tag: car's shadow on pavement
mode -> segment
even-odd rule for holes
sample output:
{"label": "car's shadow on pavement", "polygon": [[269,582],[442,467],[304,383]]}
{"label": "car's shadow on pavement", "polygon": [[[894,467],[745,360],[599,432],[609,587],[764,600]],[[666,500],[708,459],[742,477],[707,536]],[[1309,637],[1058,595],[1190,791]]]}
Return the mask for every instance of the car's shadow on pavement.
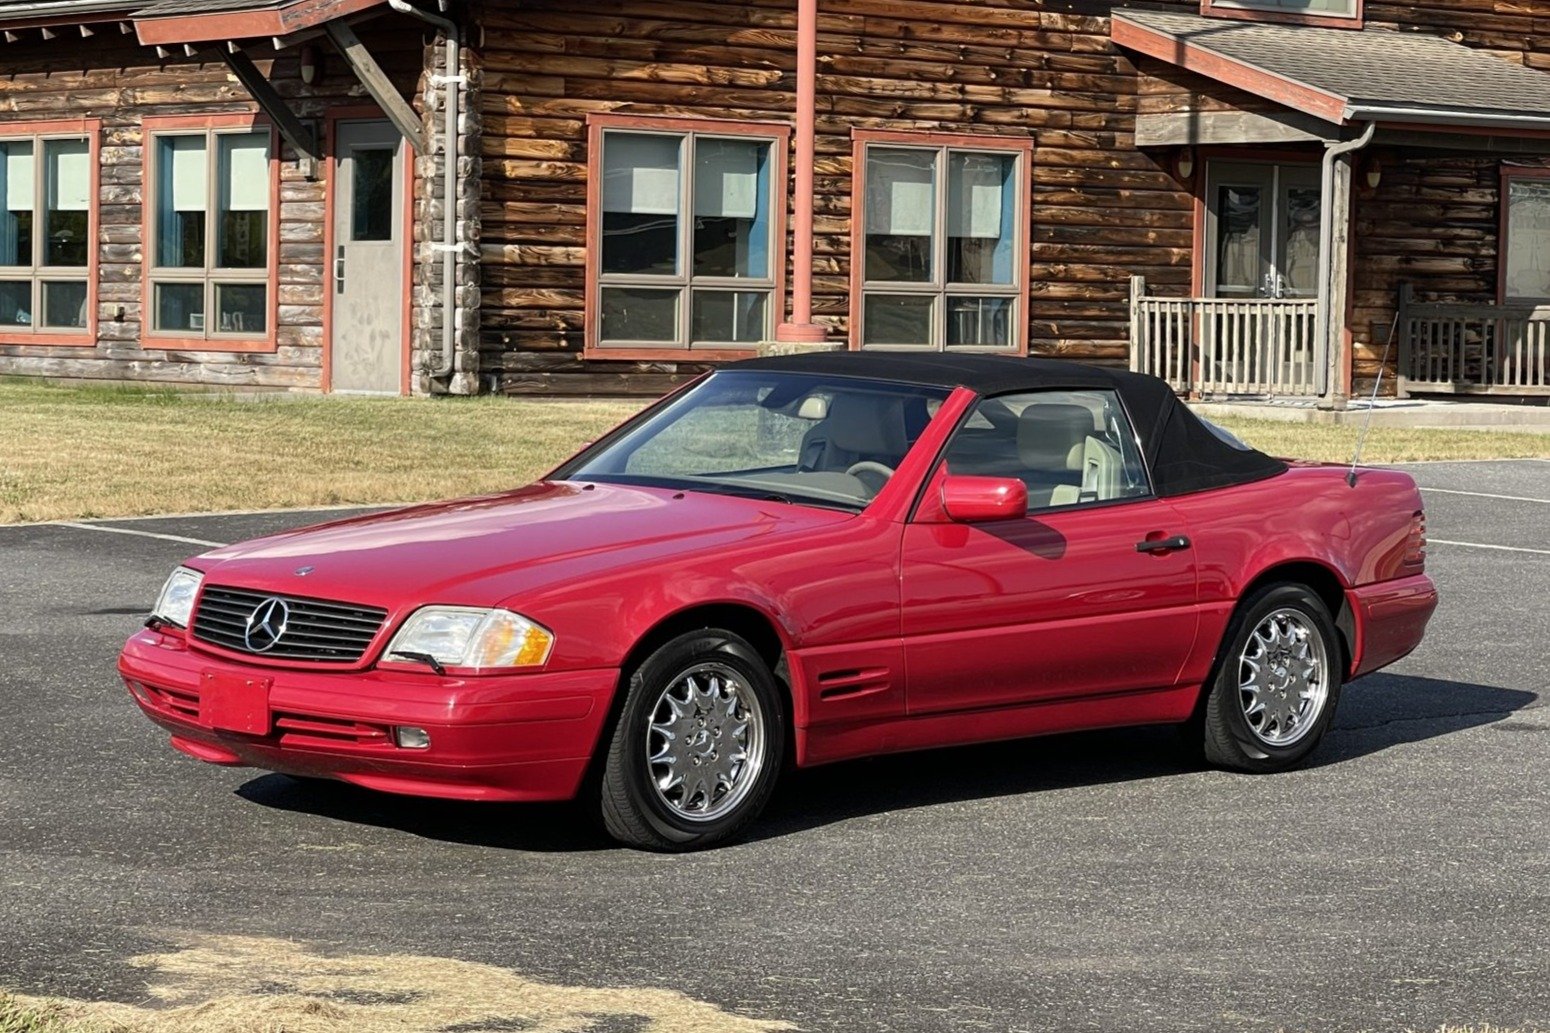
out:
{"label": "car's shadow on pavement", "polygon": [[[872,758],[789,773],[748,836],[753,841],[784,836],[865,815],[957,802],[1197,773],[1206,769],[1174,727],[1144,727],[1079,733]],[[581,804],[481,804],[394,796],[339,783],[264,774],[236,790],[241,797],[264,806],[397,830],[431,839],[497,848],[543,852],[609,849],[612,843],[587,819]],[[1504,731],[1550,731],[1550,720],[1512,721],[1515,712],[1544,708],[1542,698],[1530,691],[1379,673],[1344,688],[1335,725],[1306,766],[1316,768],[1335,765],[1394,747],[1493,723]]]}

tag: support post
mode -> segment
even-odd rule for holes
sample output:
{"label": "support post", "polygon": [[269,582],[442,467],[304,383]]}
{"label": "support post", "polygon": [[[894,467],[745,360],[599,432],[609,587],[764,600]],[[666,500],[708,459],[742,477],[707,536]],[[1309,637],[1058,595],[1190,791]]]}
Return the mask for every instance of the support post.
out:
{"label": "support post", "polygon": [[1408,382],[1410,378],[1412,341],[1410,330],[1410,309],[1414,302],[1414,285],[1408,282],[1401,283],[1394,332],[1397,336],[1396,364],[1396,397],[1402,399],[1409,397]]}
{"label": "support post", "polygon": [[1345,410],[1348,406],[1353,384],[1353,356],[1347,316],[1350,276],[1350,234],[1353,156],[1342,155],[1335,161],[1331,194],[1332,229],[1330,240],[1331,251],[1327,292],[1328,300],[1326,315],[1330,376],[1327,395],[1332,410]]}
{"label": "support post", "polygon": [[1130,292],[1129,319],[1130,371],[1152,373],[1153,371],[1145,364],[1142,348],[1140,310],[1140,300],[1145,294],[1145,276],[1133,275],[1129,279]]}
{"label": "support post", "polygon": [[244,87],[274,123],[283,137],[299,154],[314,160],[321,158],[321,152],[315,135],[311,128],[299,118],[244,52],[220,47],[221,57]]}
{"label": "support post", "polygon": [[410,104],[404,99],[358,37],[349,26],[336,20],[327,23],[325,29],[329,38],[351,67],[356,76],[390,121],[413,147],[417,155],[429,154],[425,129]]}
{"label": "support post", "polygon": [[783,322],[776,330],[776,341],[799,343],[822,343],[826,336],[825,328],[812,322],[812,296],[815,136],[817,20],[817,0],[797,0],[798,15],[794,191],[793,205],[792,314],[790,322]]}

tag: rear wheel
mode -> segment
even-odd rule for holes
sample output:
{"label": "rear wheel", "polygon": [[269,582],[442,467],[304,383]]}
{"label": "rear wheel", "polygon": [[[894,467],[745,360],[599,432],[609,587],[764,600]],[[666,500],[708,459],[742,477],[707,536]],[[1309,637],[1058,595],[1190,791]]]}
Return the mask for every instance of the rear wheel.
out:
{"label": "rear wheel", "polygon": [[654,651],[630,676],[626,699],[607,752],[601,786],[601,814],[608,833],[627,845],[663,851],[695,850],[732,838],[757,817],[771,793],[785,753],[785,721],[783,697],[768,666],[745,640],[730,632],[707,628],[680,636]]}
{"label": "rear wheel", "polygon": [[1317,595],[1302,585],[1278,584],[1263,587],[1243,601],[1233,619],[1206,704],[1203,725],[1205,757],[1214,764],[1243,771],[1264,772],[1283,770],[1301,762],[1317,745],[1332,722],[1342,681],[1343,655],[1338,634],[1325,604]]}

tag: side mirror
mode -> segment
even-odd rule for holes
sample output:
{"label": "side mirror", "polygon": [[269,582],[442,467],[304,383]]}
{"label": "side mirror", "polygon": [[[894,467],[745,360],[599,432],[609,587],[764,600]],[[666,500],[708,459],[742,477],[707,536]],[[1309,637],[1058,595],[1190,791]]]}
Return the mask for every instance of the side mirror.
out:
{"label": "side mirror", "polygon": [[1012,478],[949,475],[942,481],[942,507],[951,520],[961,523],[973,523],[1015,519],[1026,516],[1028,505],[1027,487],[1022,481]]}

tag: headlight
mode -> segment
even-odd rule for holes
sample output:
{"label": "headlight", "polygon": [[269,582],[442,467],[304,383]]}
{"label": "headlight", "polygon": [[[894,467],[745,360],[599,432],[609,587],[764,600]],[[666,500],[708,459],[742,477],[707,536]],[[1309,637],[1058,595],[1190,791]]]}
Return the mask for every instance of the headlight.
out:
{"label": "headlight", "polygon": [[431,606],[416,610],[394,637],[385,654],[387,660],[423,661],[428,657],[445,667],[480,669],[541,667],[548,659],[555,639],[550,631],[520,615],[506,610],[444,606]]}
{"label": "headlight", "polygon": [[151,613],[151,617],[182,628],[188,625],[203,576],[200,572],[184,567],[179,567],[174,570],[165,583]]}

